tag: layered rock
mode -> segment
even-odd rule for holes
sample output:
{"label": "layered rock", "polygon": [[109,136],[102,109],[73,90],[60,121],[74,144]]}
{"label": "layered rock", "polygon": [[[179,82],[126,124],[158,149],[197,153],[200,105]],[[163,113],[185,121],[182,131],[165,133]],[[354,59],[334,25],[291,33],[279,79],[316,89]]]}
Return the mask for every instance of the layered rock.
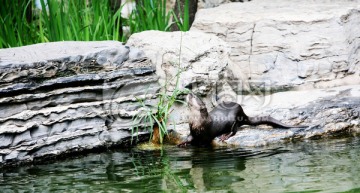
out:
{"label": "layered rock", "polygon": [[[155,62],[159,76],[164,80],[168,76],[173,77],[177,73],[178,62],[176,58],[180,53],[181,46],[180,68],[186,69],[180,76],[180,83],[179,88],[192,84],[192,90],[200,96],[204,96],[204,100],[210,110],[220,101],[214,100],[216,95],[222,100],[227,97],[243,106],[245,113],[251,116],[265,116],[269,115],[290,125],[306,125],[310,127],[304,128],[283,129],[267,127],[263,125],[254,127],[246,126],[241,127],[236,135],[223,143],[215,139],[215,145],[248,146],[258,146],[297,139],[309,139],[321,137],[328,137],[340,134],[354,134],[359,132],[360,98],[360,85],[336,87],[325,89],[313,89],[301,91],[292,91],[271,93],[270,84],[258,85],[245,92],[247,83],[241,80],[237,80],[232,77],[240,74],[228,70],[236,65],[226,55],[231,54],[225,43],[212,35],[192,31],[182,34],[182,45],[180,32],[171,33],[151,31],[136,34],[129,40],[128,45],[139,47],[144,50],[145,54]],[[184,106],[177,106],[172,113],[172,119],[168,128],[173,128],[184,141],[189,132],[189,126],[187,121],[188,111]],[[224,82],[223,86],[219,87],[219,82]],[[217,76],[209,76],[211,72]],[[198,63],[202,68],[198,69]]]}
{"label": "layered rock", "polygon": [[[360,135],[360,85],[336,87],[330,89],[320,89],[297,91],[280,92],[267,95],[237,95],[235,100],[241,105],[245,113],[249,116],[270,116],[280,121],[289,125],[299,125],[308,127],[290,128],[291,129],[278,128],[265,125],[251,126],[245,125],[238,128],[236,135],[223,142],[216,138],[213,143],[215,146],[256,147],[271,144],[291,141],[350,136],[356,135]],[[189,124],[185,123],[175,126],[179,136],[184,141],[190,133]],[[216,104],[212,105],[208,103],[207,107],[210,112]],[[209,100],[207,97],[202,100]]]}
{"label": "layered rock", "polygon": [[262,125],[254,127],[247,126],[243,126],[236,135],[228,140],[224,143],[217,141],[217,145],[253,146],[261,146],[272,143],[278,143],[281,141],[289,141],[306,139],[329,138],[339,136],[348,136],[360,134],[360,85],[336,87],[329,89],[321,89],[298,91],[281,92],[265,96],[239,96],[239,102],[241,102],[245,112],[250,116],[265,116],[269,115],[285,123],[292,125],[305,125],[309,127],[303,128],[281,129]]}
{"label": "layered rock", "polygon": [[[306,124],[309,128],[301,129],[280,130],[260,127],[244,127],[233,137],[226,141],[226,145],[255,146],[299,138],[314,138],[347,132],[356,133],[359,129],[359,80],[359,36],[356,32],[359,12],[358,6],[351,2],[322,4],[318,6],[281,1],[267,3],[259,0],[244,4],[227,4],[217,8],[200,11],[190,32],[164,32],[150,31],[131,35],[126,47],[118,42],[62,42],[43,44],[0,50],[0,164],[18,161],[29,161],[42,157],[119,144],[129,143],[132,134],[133,118],[142,108],[137,99],[143,99],[148,106],[156,104],[156,93],[162,88],[169,92],[187,87],[199,95],[208,96],[204,99],[210,110],[217,102],[216,96],[229,96],[244,106],[245,112],[249,115],[270,115],[288,124]],[[171,127],[183,136],[189,133],[186,116],[188,111],[179,103],[172,112]],[[345,84],[358,84],[354,86],[270,94],[266,92],[272,89],[315,87],[328,87]],[[249,87],[248,78],[256,85]],[[139,135],[148,135],[145,131]],[[175,75],[179,75],[178,82]]]}
{"label": "layered rock", "polygon": [[156,102],[154,98],[159,88],[154,68],[150,61],[137,49],[124,46],[119,42],[110,41],[106,42],[66,42],[48,43],[0,50],[0,164],[18,161],[30,161],[40,157],[58,155],[64,153],[77,151],[130,142],[131,136],[132,119],[141,106],[137,100],[143,98],[148,98],[147,103],[152,104]]}
{"label": "layered rock", "polygon": [[255,0],[247,3],[233,3],[225,4],[215,8],[199,10],[190,31],[202,31],[210,34],[214,34],[228,43],[231,47],[231,59],[247,76],[238,78],[249,79],[255,82],[262,82],[270,80],[273,89],[306,88],[322,88],[343,85],[356,84],[360,83],[359,73],[360,53],[359,49],[360,41],[358,30],[360,26],[360,8],[359,1],[320,1],[308,1],[300,3],[296,1],[284,1],[280,0],[275,1]]}
{"label": "layered rock", "polygon": [[[173,91],[176,81],[176,75],[181,71],[178,89],[182,88],[200,80],[198,92],[207,93],[216,82],[227,72],[223,71],[229,62],[229,50],[226,44],[220,39],[214,36],[198,32],[186,33],[174,32],[176,33],[154,32],[149,31],[133,35],[126,47],[117,42],[63,42],[40,44],[16,48],[0,50],[0,136],[1,140],[0,144],[1,164],[14,163],[18,161],[29,161],[40,158],[119,144],[128,144],[136,134],[132,136],[133,119],[141,110],[142,104],[137,101],[142,98],[147,106],[154,106],[157,102],[156,93],[165,86],[169,92]],[[185,109],[179,104],[173,114],[173,121],[178,121],[180,125],[186,122],[183,116]],[[148,35],[152,36],[157,33],[161,33],[158,39],[148,39]],[[139,132],[140,136],[147,136],[148,132]],[[173,44],[166,44],[172,40]]]}

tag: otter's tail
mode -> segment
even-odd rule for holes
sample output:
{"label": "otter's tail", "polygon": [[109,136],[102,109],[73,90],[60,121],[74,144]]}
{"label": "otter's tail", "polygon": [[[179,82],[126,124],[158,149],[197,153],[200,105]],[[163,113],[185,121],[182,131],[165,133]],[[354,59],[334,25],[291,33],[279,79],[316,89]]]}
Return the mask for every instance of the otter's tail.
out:
{"label": "otter's tail", "polygon": [[288,125],[277,120],[269,116],[263,116],[259,117],[248,117],[249,125],[256,125],[265,124],[269,125],[273,127],[288,128],[297,128],[306,127],[308,126],[298,125],[299,126]]}

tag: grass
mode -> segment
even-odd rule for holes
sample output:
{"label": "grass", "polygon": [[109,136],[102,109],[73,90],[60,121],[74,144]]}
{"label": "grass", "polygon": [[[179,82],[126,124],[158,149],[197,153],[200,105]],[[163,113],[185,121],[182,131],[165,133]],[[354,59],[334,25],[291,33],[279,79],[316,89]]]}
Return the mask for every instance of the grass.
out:
{"label": "grass", "polygon": [[128,21],[128,25],[130,26],[130,33],[134,33],[147,30],[169,31],[171,23],[171,16],[173,11],[166,12],[166,4],[167,0],[144,0],[139,2],[136,6],[136,8],[131,14]]}
{"label": "grass", "polygon": [[[175,23],[181,31],[188,31],[190,29],[189,20],[189,0],[185,0],[184,5],[184,9],[183,14],[180,14],[178,18],[178,16],[176,16],[175,12],[172,12]],[[178,13],[182,13],[180,6],[180,2],[178,5],[179,6],[174,8],[177,9],[178,9]]]}
{"label": "grass", "polygon": [[[149,123],[147,129],[151,134],[151,138],[154,143],[158,143],[163,144],[164,138],[168,133],[168,126],[169,120],[173,105],[177,102],[180,103],[185,103],[177,98],[181,95],[188,93],[188,89],[180,90],[179,87],[179,81],[181,73],[185,70],[180,67],[180,60],[182,44],[182,34],[181,36],[179,52],[179,59],[177,65],[177,70],[176,75],[167,80],[163,86],[162,84],[162,91],[157,95],[159,100],[157,104],[155,113],[153,112],[153,108],[148,108],[143,99],[138,99],[138,101],[141,105],[143,110],[136,116],[135,116],[133,120],[134,124],[143,123]],[[175,86],[173,91],[169,95],[167,92],[169,84],[175,79]],[[132,136],[139,132],[139,126],[134,126],[132,129]]]}
{"label": "grass", "polygon": [[[169,31],[172,24],[178,25],[181,30],[186,31],[189,29],[189,12],[187,7],[182,18],[177,18],[172,10],[166,12],[166,0],[139,0],[135,10],[132,11],[129,18],[122,18],[121,15],[122,6],[117,9],[111,7],[110,1],[90,0],[78,0],[74,1],[66,0],[40,0],[41,4],[41,10],[35,9],[34,5],[31,0],[16,1],[10,0],[3,0],[0,9],[0,48],[15,47],[44,42],[63,41],[71,40],[72,41],[88,41],[113,40],[125,42],[130,35],[123,31],[124,27],[130,28],[130,34],[147,30],[152,30]],[[32,17],[27,16],[30,12]],[[188,6],[188,0],[186,1]]]}
{"label": "grass", "polygon": [[[137,1],[140,3],[136,5],[136,9],[132,13],[128,21],[128,26],[130,26],[130,30],[131,34],[134,33],[149,30],[169,31],[172,24],[174,24],[178,26],[181,31],[188,31],[190,27],[189,24],[189,0],[185,0],[184,12],[179,18],[173,10],[166,11],[167,0],[144,0],[142,1]],[[180,5],[174,9],[181,11],[180,4],[177,5]]]}
{"label": "grass", "polygon": [[[150,138],[154,143],[158,143],[163,144],[164,138],[168,133],[168,129],[167,127],[174,103],[179,102],[177,103],[182,103],[184,101],[178,100],[178,96],[183,94],[187,92],[187,90],[181,90],[178,88],[179,76],[181,73],[181,71],[178,71],[176,77],[177,78],[176,83],[176,87],[169,96],[166,91],[167,86],[169,82],[165,83],[164,88],[158,95],[159,100],[155,107],[156,107],[155,114],[152,107],[148,107],[145,103],[144,99],[138,99],[138,101],[142,107],[142,111],[135,116],[133,120],[134,124],[143,123],[148,123],[148,127],[146,128],[151,134]],[[138,125],[132,128],[132,137],[139,131]]]}
{"label": "grass", "polygon": [[49,1],[45,4],[44,0],[40,0],[42,8],[39,15],[39,35],[44,42],[50,41],[62,41],[66,40],[81,41],[110,40],[115,40],[122,41],[121,30],[120,32],[122,18],[121,17],[121,8],[114,12],[111,8],[109,1],[104,1],[94,0],[90,2],[88,0],[68,1],[61,0],[59,1]]}
{"label": "grass", "polygon": [[[37,37],[33,37],[33,25],[27,21],[26,14],[29,6],[31,6],[30,1],[26,2],[27,1],[15,1],[5,0],[1,2],[0,11],[0,48],[6,47],[19,46],[25,45],[29,42],[33,42],[33,38],[38,39]],[[24,8],[19,10],[19,7]]]}

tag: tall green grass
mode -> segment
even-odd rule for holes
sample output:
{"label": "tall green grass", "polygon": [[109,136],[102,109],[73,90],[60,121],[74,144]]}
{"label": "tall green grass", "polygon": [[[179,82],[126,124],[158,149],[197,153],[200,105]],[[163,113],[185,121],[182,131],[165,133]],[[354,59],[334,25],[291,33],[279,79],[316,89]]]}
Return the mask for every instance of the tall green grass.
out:
{"label": "tall green grass", "polygon": [[122,40],[122,35],[120,34],[121,20],[120,9],[114,12],[111,9],[109,1],[91,0],[93,1],[84,0],[70,1],[59,0],[61,1],[49,0],[47,6],[43,0],[41,1],[42,10],[40,14],[40,21],[39,25],[41,30],[39,36],[45,41],[59,41],[68,40],[83,41],[106,40]]}
{"label": "tall green grass", "polygon": [[[35,8],[31,0],[13,1],[15,0],[2,0],[0,7],[0,48],[15,47],[43,42],[62,41],[68,40],[79,41],[109,40],[126,41],[129,35],[122,32],[123,26],[130,27],[130,33],[134,33],[147,30],[152,30],[169,31],[171,25],[175,23],[181,30],[185,31],[189,29],[188,22],[188,8],[185,9],[183,18],[177,18],[172,10],[166,12],[166,0],[139,0],[135,10],[131,13],[129,18],[121,18],[121,8],[113,10],[109,0],[48,0],[47,2],[41,0],[41,10]],[[26,18],[26,10],[30,7],[33,16],[29,22]]]}
{"label": "tall green grass", "polygon": [[[0,48],[19,46],[42,42],[63,41],[67,40],[82,41],[105,40],[114,40],[123,41],[125,37],[121,32],[121,25],[122,19],[120,13],[121,9],[112,11],[109,1],[94,0],[90,1],[86,0],[67,1],[63,0],[50,0],[46,2],[41,0],[41,10],[35,10],[33,6],[34,16],[32,22],[28,22],[25,17],[26,8],[30,5],[31,0],[18,1],[4,0],[1,6],[0,23],[1,27],[0,32]],[[18,4],[17,2],[23,2]]]}
{"label": "tall green grass", "polygon": [[129,24],[131,33],[134,33],[147,30],[169,31],[171,23],[170,24],[172,13],[171,9],[168,13],[166,10],[166,4],[167,0],[141,0],[137,1],[136,9],[132,13],[129,18]]}
{"label": "tall green grass", "polygon": [[2,0],[0,7],[0,48],[18,46],[26,45],[30,43],[34,43],[39,41],[39,37],[35,35],[34,28],[34,23],[28,22],[26,16],[26,12],[27,8],[31,5],[30,1],[22,1]]}
{"label": "tall green grass", "polygon": [[174,8],[181,14],[177,14],[172,10],[166,11],[167,0],[138,0],[137,2],[136,9],[134,10],[129,18],[127,25],[130,27],[130,34],[134,33],[149,30],[170,31],[172,25],[177,25],[181,31],[188,31],[190,27],[189,24],[189,0],[184,0],[184,8],[182,12],[180,6]]}
{"label": "tall green grass", "polygon": [[182,31],[188,31],[190,27],[190,15],[189,10],[190,12],[189,4],[189,0],[184,0],[184,7],[182,12],[180,4],[179,2],[175,8],[176,10],[177,8],[177,13],[180,13],[177,15],[173,10],[173,15],[174,21],[178,28]]}

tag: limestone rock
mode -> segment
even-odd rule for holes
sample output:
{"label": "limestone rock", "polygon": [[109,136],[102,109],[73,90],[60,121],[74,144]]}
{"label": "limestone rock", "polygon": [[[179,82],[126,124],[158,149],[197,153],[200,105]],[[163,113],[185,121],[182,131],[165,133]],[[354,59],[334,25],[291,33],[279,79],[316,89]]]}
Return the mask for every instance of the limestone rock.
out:
{"label": "limestone rock", "polygon": [[127,43],[128,46],[140,48],[144,51],[146,56],[150,58],[156,65],[156,73],[160,78],[161,85],[165,85],[168,81],[172,87],[170,90],[175,86],[176,81],[175,77],[177,73],[181,71],[179,83],[179,88],[181,89],[190,84],[200,82],[197,86],[202,93],[208,92],[215,83],[221,79],[226,74],[225,70],[227,65],[230,63],[229,56],[229,48],[227,44],[218,37],[200,32],[172,32],[146,31],[131,36]]}
{"label": "limestone rock", "polygon": [[[144,51],[146,56],[150,58],[156,66],[156,73],[159,77],[159,81],[163,88],[167,88],[167,91],[172,92],[176,85],[176,76],[180,71],[178,89],[182,90],[186,87],[191,87],[192,91],[199,93],[203,95],[215,91],[220,83],[225,81],[234,79],[233,72],[227,70],[227,66],[234,65],[229,58],[230,49],[226,43],[216,36],[199,32],[172,32],[146,31],[131,36],[127,43],[128,46],[140,48]],[[182,105],[175,104],[170,119],[170,128],[177,128],[181,125],[186,123],[186,108]],[[238,70],[237,75],[242,74]]]}
{"label": "limestone rock", "polygon": [[[131,138],[132,117],[138,112],[141,106],[135,97],[147,99],[147,104],[152,104],[156,102],[152,97],[159,91],[158,78],[151,62],[140,49],[122,45],[119,41],[103,41],[101,42],[64,42],[48,43],[0,50],[0,153],[1,161],[0,165],[22,161],[29,161],[46,156],[53,156],[65,153],[85,150],[117,144],[127,143]],[[140,131],[140,135],[146,134]]]}
{"label": "limestone rock", "polygon": [[198,3],[198,9],[203,9],[216,7],[222,4],[233,2],[248,2],[252,0],[199,0]]}
{"label": "limestone rock", "polygon": [[[238,101],[242,106],[245,113],[249,116],[270,116],[290,125],[306,125],[309,127],[303,128],[294,128],[288,129],[274,128],[265,125],[253,126],[245,126],[240,127],[236,135],[221,143],[217,137],[213,143],[218,146],[234,146],[249,147],[262,146],[274,143],[278,143],[286,141],[323,138],[329,138],[340,135],[351,135],[360,133],[360,85],[355,86],[345,86],[328,89],[321,89],[301,91],[293,91],[281,92],[266,96],[250,95],[238,96]],[[188,124],[184,124],[177,127],[177,131],[179,135],[184,141],[189,132],[189,128]],[[209,111],[214,107],[208,106]]]}
{"label": "limestone rock", "polygon": [[323,1],[319,0],[298,2],[293,0],[288,1],[280,0],[271,1],[261,0],[255,0],[245,3],[228,3],[215,8],[199,10],[190,31],[200,31],[215,35],[227,42],[231,47],[231,60],[247,75],[241,79],[261,82],[270,81],[273,89],[302,88],[321,88],[360,83],[360,50],[360,40],[358,30],[360,26],[360,1]]}
{"label": "limestone rock", "polygon": [[[358,1],[341,2],[329,0],[328,5],[311,1],[301,4],[292,1],[267,1],[255,0],[245,4],[237,3],[229,3],[213,9],[200,10],[190,32],[168,32],[148,31],[132,35],[126,46],[114,41],[96,42],[57,42],[0,50],[0,165],[20,161],[30,161],[39,158],[129,142],[131,137],[132,118],[142,109],[137,99],[144,99],[146,106],[156,104],[156,96],[161,88],[169,92],[173,91],[176,81],[175,77],[180,70],[179,89],[193,85],[193,91],[201,95],[208,95],[205,101],[210,109],[217,101],[212,95],[227,96],[244,105],[245,112],[249,115],[270,115],[288,124],[305,124],[311,126],[304,129],[279,130],[260,127],[253,128],[245,127],[225,143],[229,145],[256,146],[298,138],[304,139],[321,137],[346,132],[359,132],[359,98],[360,94],[359,63],[359,36],[357,30],[360,22]],[[189,131],[186,119],[187,112],[182,104],[175,104],[171,123],[176,122],[171,127],[184,136]],[[270,93],[262,94],[269,88],[281,89],[291,87],[330,87],[334,85],[357,84],[350,87],[337,87],[329,89]],[[264,83],[264,87],[245,93],[243,91],[248,78],[255,84],[252,88],[257,88]],[[139,136],[147,136],[148,132],[140,132]],[[221,93],[216,89],[221,82]],[[242,89],[234,89],[236,84]]]}
{"label": "limestone rock", "polygon": [[220,5],[221,4],[225,3],[229,3],[231,1],[227,0],[199,0],[198,3],[198,9],[209,8],[216,7]]}

